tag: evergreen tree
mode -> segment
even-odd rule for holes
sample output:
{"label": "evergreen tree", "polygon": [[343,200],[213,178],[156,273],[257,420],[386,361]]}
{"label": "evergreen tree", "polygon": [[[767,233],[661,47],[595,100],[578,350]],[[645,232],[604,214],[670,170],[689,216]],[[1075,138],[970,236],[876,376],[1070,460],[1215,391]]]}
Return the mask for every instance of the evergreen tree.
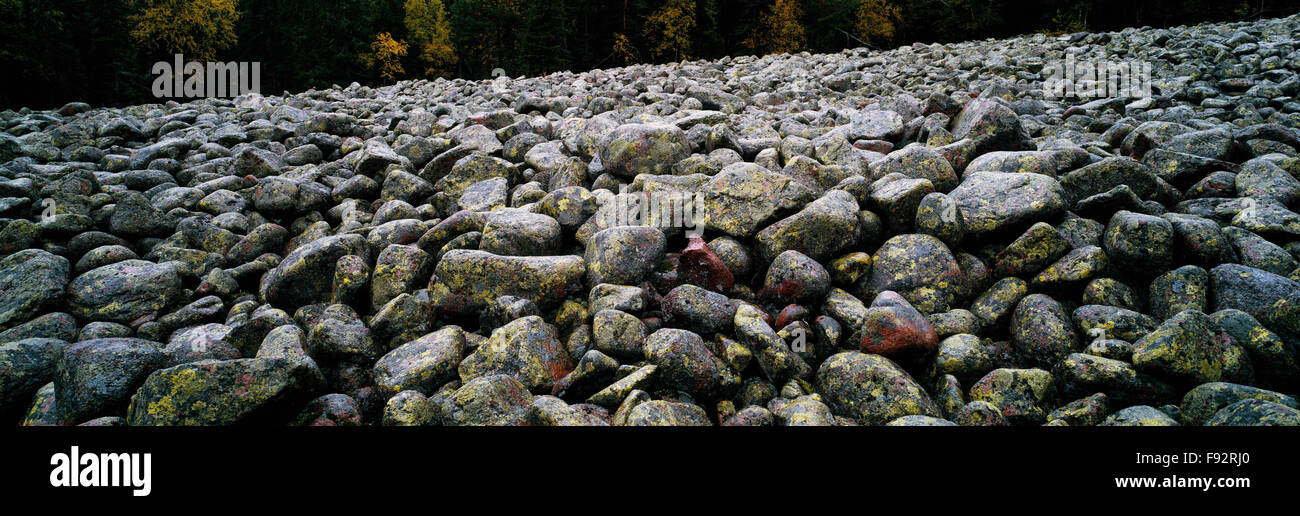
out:
{"label": "evergreen tree", "polygon": [[[480,79],[490,77],[493,70],[516,62],[517,46],[516,36],[520,22],[521,0],[459,0],[450,7],[453,38],[460,57],[460,75],[467,78]],[[510,70],[505,72],[511,76],[520,74],[523,70]]]}
{"label": "evergreen tree", "polygon": [[696,5],[696,30],[693,47],[697,55],[702,58],[717,58],[726,54],[725,42],[719,22],[719,9],[718,0],[697,0]]}
{"label": "evergreen tree", "polygon": [[801,3],[804,12],[803,23],[806,28],[809,50],[819,52],[833,52],[841,49],[860,46],[862,43],[858,41],[855,26],[855,13],[862,0],[808,0]]}
{"label": "evergreen tree", "polygon": [[539,75],[562,70],[568,68],[572,62],[569,46],[569,39],[573,33],[574,17],[568,8],[570,4],[563,0],[551,0],[542,2],[526,2],[521,13],[522,21],[519,33],[519,44],[518,61],[511,67],[532,75]]}
{"label": "evergreen tree", "polygon": [[[333,84],[346,85],[354,81],[366,82],[369,74],[357,56],[369,51],[369,45],[375,34],[397,30],[389,24],[375,24],[369,9],[380,7],[378,3],[349,0],[316,0],[312,9],[301,9],[299,2],[292,0],[242,0],[241,7],[246,11],[239,25],[239,42],[233,55],[236,60],[263,62],[272,73],[263,73],[263,90],[271,92],[327,87]],[[383,5],[383,12],[389,12],[388,5]]]}

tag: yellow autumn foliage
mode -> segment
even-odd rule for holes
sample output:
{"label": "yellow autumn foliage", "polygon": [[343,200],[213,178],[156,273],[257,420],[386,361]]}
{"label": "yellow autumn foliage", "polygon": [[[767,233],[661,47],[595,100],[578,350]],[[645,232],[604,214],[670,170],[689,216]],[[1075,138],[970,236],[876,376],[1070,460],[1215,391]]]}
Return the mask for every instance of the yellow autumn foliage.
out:
{"label": "yellow autumn foliage", "polygon": [[797,0],[775,0],[768,10],[764,12],[760,19],[759,24],[743,43],[750,48],[763,51],[768,54],[781,53],[795,53],[803,49],[806,45],[806,37],[803,26],[800,21],[802,10]]}
{"label": "yellow autumn foliage", "polygon": [[202,61],[214,61],[218,52],[233,47],[237,42],[235,26],[241,15],[238,9],[238,0],[137,0],[139,10],[129,18],[133,26],[130,34],[136,43],[148,51],[168,53],[183,53],[188,60]]}
{"label": "yellow autumn foliage", "polygon": [[855,31],[858,38],[870,45],[882,44],[892,39],[895,33],[895,28],[901,18],[901,8],[890,4],[887,0],[862,0],[855,12]]}
{"label": "yellow autumn foliage", "polygon": [[388,81],[394,81],[406,73],[402,64],[402,58],[408,54],[408,44],[404,41],[394,40],[389,32],[382,32],[377,35],[375,40],[370,44],[371,52],[362,54],[361,58],[366,67],[373,70],[377,70],[382,79]]}
{"label": "yellow autumn foliage", "polygon": [[670,56],[676,61],[689,58],[691,50],[691,34],[695,30],[695,0],[668,0],[665,4],[650,14],[644,21],[643,34],[651,44],[649,50],[652,60]]}
{"label": "yellow autumn foliage", "polygon": [[424,75],[431,77],[448,77],[452,75],[452,68],[458,61],[451,38],[451,26],[442,0],[406,0],[404,5],[405,15],[404,19],[411,45],[418,49],[418,58],[425,66]]}
{"label": "yellow autumn foliage", "polygon": [[629,39],[624,35],[620,33],[614,33],[613,36],[614,41],[612,50],[614,56],[621,64],[625,66],[635,62],[636,58],[634,49],[631,44]]}

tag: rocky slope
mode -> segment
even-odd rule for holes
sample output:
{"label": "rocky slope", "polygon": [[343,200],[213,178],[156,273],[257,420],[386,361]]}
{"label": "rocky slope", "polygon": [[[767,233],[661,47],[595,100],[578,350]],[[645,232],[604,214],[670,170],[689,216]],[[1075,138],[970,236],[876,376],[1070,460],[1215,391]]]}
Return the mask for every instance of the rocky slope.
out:
{"label": "rocky slope", "polygon": [[[6,424],[609,425],[1300,425],[1300,136],[1300,17],[1244,23],[933,45],[633,67],[489,82],[427,81],[110,109],[71,104],[54,112],[5,111],[0,121],[0,412]],[[1078,60],[1150,62],[1153,97],[1044,99],[1042,83],[1067,54]],[[690,219],[659,211],[630,225],[616,209],[669,198],[688,200]]]}

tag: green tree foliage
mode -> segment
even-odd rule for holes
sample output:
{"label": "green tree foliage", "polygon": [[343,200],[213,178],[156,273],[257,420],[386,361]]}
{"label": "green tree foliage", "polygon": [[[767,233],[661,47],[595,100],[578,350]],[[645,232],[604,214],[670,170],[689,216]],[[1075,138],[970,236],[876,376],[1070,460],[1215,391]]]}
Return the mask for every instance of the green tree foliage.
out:
{"label": "green tree foliage", "polygon": [[722,27],[720,17],[718,0],[696,0],[696,28],[693,47],[700,56],[714,56],[725,55],[726,41],[721,31]]}
{"label": "green tree foliage", "polygon": [[16,72],[15,76],[8,77],[4,82],[25,81],[40,83],[54,80],[58,74],[56,69],[45,64],[54,56],[49,46],[41,45],[40,34],[58,34],[63,32],[65,16],[63,12],[44,2],[25,2],[21,0],[0,0],[0,65],[9,73]]}
{"label": "green tree foliage", "polygon": [[[477,79],[488,78],[494,69],[517,63],[518,28],[521,20],[521,5],[524,0],[458,0],[450,7],[453,36],[460,58],[460,76]],[[520,74],[521,70],[505,69],[506,73],[513,76]]]}
{"label": "green tree foliage", "polygon": [[148,69],[136,60],[136,47],[131,43],[129,17],[132,8],[122,0],[0,0],[0,69],[4,69],[4,80],[0,81],[0,109],[27,106],[35,108],[56,108],[69,101],[84,101],[96,104],[142,102],[150,99]]}
{"label": "green tree foliage", "polygon": [[532,75],[538,75],[565,69],[571,65],[570,41],[574,33],[575,18],[572,9],[576,2],[561,0],[525,1],[521,13],[522,22],[518,34],[519,47],[518,58],[509,68]]}
{"label": "green tree foliage", "polygon": [[856,41],[855,14],[863,0],[807,0],[800,3],[804,12],[803,20],[809,50],[820,52],[832,52],[844,48],[862,46],[860,42]]}
{"label": "green tree foliage", "polygon": [[354,81],[363,81],[367,73],[357,56],[368,51],[374,35],[380,32],[400,32],[400,24],[381,23],[367,15],[370,8],[378,8],[392,16],[397,16],[389,4],[375,5],[354,0],[316,0],[311,9],[303,9],[299,2],[290,0],[243,0],[240,6],[247,10],[239,27],[239,43],[233,55],[234,60],[263,62],[263,91],[270,92],[326,87],[336,83],[344,85]]}

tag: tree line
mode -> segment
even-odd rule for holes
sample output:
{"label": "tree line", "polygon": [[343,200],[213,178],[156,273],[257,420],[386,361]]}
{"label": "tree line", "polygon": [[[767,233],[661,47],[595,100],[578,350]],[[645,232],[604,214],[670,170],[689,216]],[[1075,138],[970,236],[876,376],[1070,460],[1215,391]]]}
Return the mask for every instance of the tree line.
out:
{"label": "tree line", "polygon": [[1038,32],[1055,33],[1116,30],[1130,26],[1161,26],[1288,15],[1300,9],[1299,0],[361,0],[0,0],[0,64],[6,75],[0,83],[0,108],[52,108],[73,100],[99,105],[121,105],[156,101],[150,94],[149,65],[182,52],[186,60],[262,62],[262,91],[267,94],[358,82],[375,85],[416,78],[491,78],[495,70],[514,76],[739,55],[808,51],[827,52],[863,46],[881,49],[914,42],[949,42]]}

